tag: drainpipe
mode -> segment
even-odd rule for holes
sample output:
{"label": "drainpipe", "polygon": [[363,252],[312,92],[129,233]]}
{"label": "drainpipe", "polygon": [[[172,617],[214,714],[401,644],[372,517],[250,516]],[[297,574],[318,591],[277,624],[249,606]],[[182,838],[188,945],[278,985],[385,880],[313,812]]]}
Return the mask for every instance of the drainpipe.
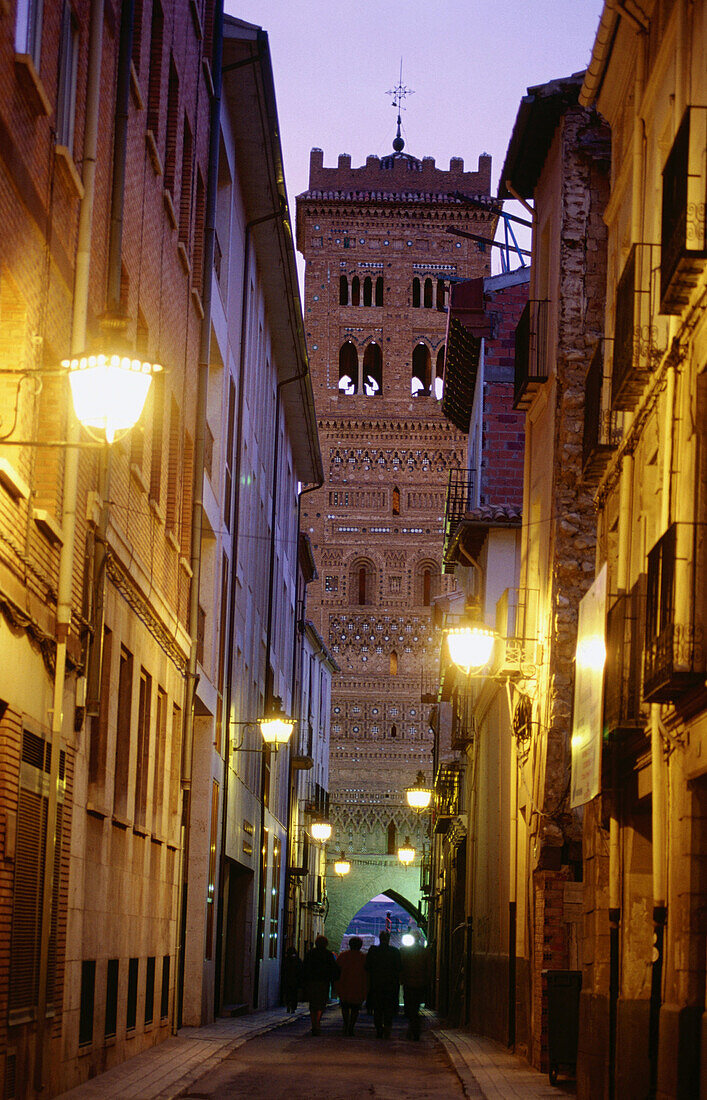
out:
{"label": "drainpipe", "polygon": [[191,782],[193,766],[193,721],[197,680],[196,661],[202,533],[204,463],[211,330],[211,313],[218,170],[222,76],[221,71],[223,31],[223,1],[216,0],[213,29],[212,62],[213,94],[210,102],[208,176],[205,212],[203,270],[203,316],[200,335],[192,493],[190,557],[191,576],[187,628],[192,640],[186,673],[181,774],[182,805],[179,874],[179,897],[176,934],[177,974],[174,1004],[172,1010],[172,1034],[176,1033],[181,1024],[183,1009],[191,813]]}
{"label": "drainpipe", "polygon": [[517,932],[517,873],[518,851],[518,760],[516,739],[511,728],[510,791],[509,839],[511,854],[511,863],[509,887],[509,958],[508,1003],[509,1020],[508,1025],[508,1045],[511,1050],[515,1050],[516,1036],[516,980]]}
{"label": "drainpipe", "polygon": [[[279,485],[279,447],[281,400],[282,388],[303,380],[308,374],[308,366],[305,362],[304,370],[277,383],[274,419],[275,437],[274,441],[271,489],[271,506],[269,556],[267,622],[266,629],[266,666],[265,673],[266,695],[266,710],[273,700],[273,674],[271,665],[272,633],[274,605],[275,553],[277,506],[277,496]],[[253,1001],[254,1009],[258,1007],[259,986],[261,963],[264,950],[264,901],[263,878],[265,863],[265,777],[264,754],[269,751],[264,745],[262,752],[260,803],[260,860],[261,878],[259,883],[255,972],[254,978]],[[283,198],[282,213],[286,212]]]}
{"label": "drainpipe", "polygon": [[[45,1087],[45,1052],[48,967],[54,872],[56,857],[56,830],[67,645],[71,621],[71,605],[78,484],[78,448],[66,448],[63,480],[62,541],[59,564],[56,621],[56,647],[51,725],[52,750],[49,776],[40,952],[37,1022],[35,1044],[34,1088],[39,1091]],[[92,223],[94,202],[103,32],[103,0],[91,0],[82,181],[85,190],[80,205],[74,279],[71,352],[76,355],[85,350]],[[75,419],[70,416],[67,427],[67,443],[75,442],[78,436]]]}

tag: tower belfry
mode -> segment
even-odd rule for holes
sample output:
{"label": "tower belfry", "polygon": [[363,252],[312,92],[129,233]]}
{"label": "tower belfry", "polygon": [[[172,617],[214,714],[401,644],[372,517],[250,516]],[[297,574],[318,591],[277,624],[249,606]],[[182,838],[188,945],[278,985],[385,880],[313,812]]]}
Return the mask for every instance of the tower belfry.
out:
{"label": "tower belfry", "polygon": [[[446,230],[451,226],[491,241],[496,227],[496,209],[490,202],[491,158],[482,154],[476,171],[465,171],[463,159],[454,157],[446,170],[403,151],[401,112],[410,90],[404,85],[401,77],[391,93],[398,115],[393,151],[352,168],[350,155],[341,154],[335,167],[324,167],[322,150],[311,151],[309,189],[297,198],[297,245],[305,259],[304,319],[325,475],[325,486],[302,499],[302,526],[312,541],[318,576],[308,587],[307,611],[341,668],[332,683],[329,788],[333,844],[351,859],[351,873],[340,882],[332,872],[327,885],[330,908],[326,931],[334,947],[359,908],[378,893],[391,888],[417,905],[420,878],[397,861],[397,847],[408,835],[419,856],[427,842],[427,819],[411,812],[403,794],[420,770],[432,779],[431,685],[426,682],[438,672],[440,640],[434,625],[434,600],[455,586],[453,578],[442,575],[443,521],[449,472],[465,464],[466,438],[442,413],[447,297],[451,281],[490,274],[490,248]],[[477,206],[456,197],[455,192],[479,197]]]}

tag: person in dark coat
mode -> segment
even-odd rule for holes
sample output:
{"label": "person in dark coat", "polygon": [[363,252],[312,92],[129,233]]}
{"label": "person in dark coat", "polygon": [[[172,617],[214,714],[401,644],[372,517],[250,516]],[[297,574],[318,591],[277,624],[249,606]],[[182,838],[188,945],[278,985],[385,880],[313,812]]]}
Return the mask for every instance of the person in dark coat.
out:
{"label": "person in dark coat", "polygon": [[337,960],[341,973],[333,991],[339,996],[343,1022],[344,1035],[353,1036],[355,1024],[362,1004],[366,997],[368,986],[368,975],[365,967],[366,957],[361,953],[362,943],[360,937],[352,936],[349,941],[349,947],[338,955]]}
{"label": "person in dark coat", "polygon": [[328,950],[328,939],[320,934],[315,941],[315,946],[307,954],[304,961],[304,978],[307,998],[309,1005],[313,1036],[321,1034],[321,1020],[323,1011],[329,999],[331,984],[339,978],[340,970],[333,952]]}
{"label": "person in dark coat", "polygon": [[414,945],[401,948],[401,980],[403,987],[404,1009],[408,1022],[408,1038],[419,1041],[421,1029],[420,1006],[427,1001],[430,978],[430,958],[428,950],[423,944],[420,936],[416,933]]}
{"label": "person in dark coat", "polygon": [[289,946],[286,951],[283,963],[282,982],[283,996],[288,1014],[296,1011],[303,980],[303,965],[294,946]]}
{"label": "person in dark coat", "polygon": [[401,960],[399,949],[390,946],[390,933],[383,930],[379,935],[379,944],[370,948],[366,957],[366,969],[369,975],[370,989],[369,1000],[373,1009],[374,1021],[377,1037],[382,1038],[390,1038],[393,1016],[398,1010]]}

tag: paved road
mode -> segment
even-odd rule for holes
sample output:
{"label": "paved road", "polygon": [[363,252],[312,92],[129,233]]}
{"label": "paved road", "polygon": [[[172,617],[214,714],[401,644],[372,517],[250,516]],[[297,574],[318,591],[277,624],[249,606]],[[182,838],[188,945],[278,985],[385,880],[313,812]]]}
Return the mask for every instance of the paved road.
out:
{"label": "paved road", "polygon": [[370,1017],[363,1015],[354,1037],[343,1037],[338,1009],[331,1006],[325,1014],[321,1036],[310,1035],[309,1019],[303,1019],[253,1039],[192,1085],[183,1095],[184,1100],[230,1100],[234,1097],[274,1100],[359,1100],[370,1097],[382,1100],[455,1100],[464,1096],[458,1077],[441,1046],[427,1032],[418,1043],[405,1039],[406,1022],[401,1016],[396,1020],[390,1040],[377,1040]]}

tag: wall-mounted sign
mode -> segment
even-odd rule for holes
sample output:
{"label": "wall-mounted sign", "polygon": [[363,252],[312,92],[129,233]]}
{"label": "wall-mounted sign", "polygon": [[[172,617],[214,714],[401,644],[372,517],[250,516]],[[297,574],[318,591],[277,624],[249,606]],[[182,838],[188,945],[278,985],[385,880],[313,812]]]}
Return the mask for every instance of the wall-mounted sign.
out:
{"label": "wall-mounted sign", "polygon": [[592,800],[600,792],[603,713],[603,682],[606,657],[605,632],[606,610],[606,585],[607,569],[605,564],[579,604],[578,627],[574,691],[574,708],[571,745],[572,777],[571,792],[571,807],[578,807]]}

